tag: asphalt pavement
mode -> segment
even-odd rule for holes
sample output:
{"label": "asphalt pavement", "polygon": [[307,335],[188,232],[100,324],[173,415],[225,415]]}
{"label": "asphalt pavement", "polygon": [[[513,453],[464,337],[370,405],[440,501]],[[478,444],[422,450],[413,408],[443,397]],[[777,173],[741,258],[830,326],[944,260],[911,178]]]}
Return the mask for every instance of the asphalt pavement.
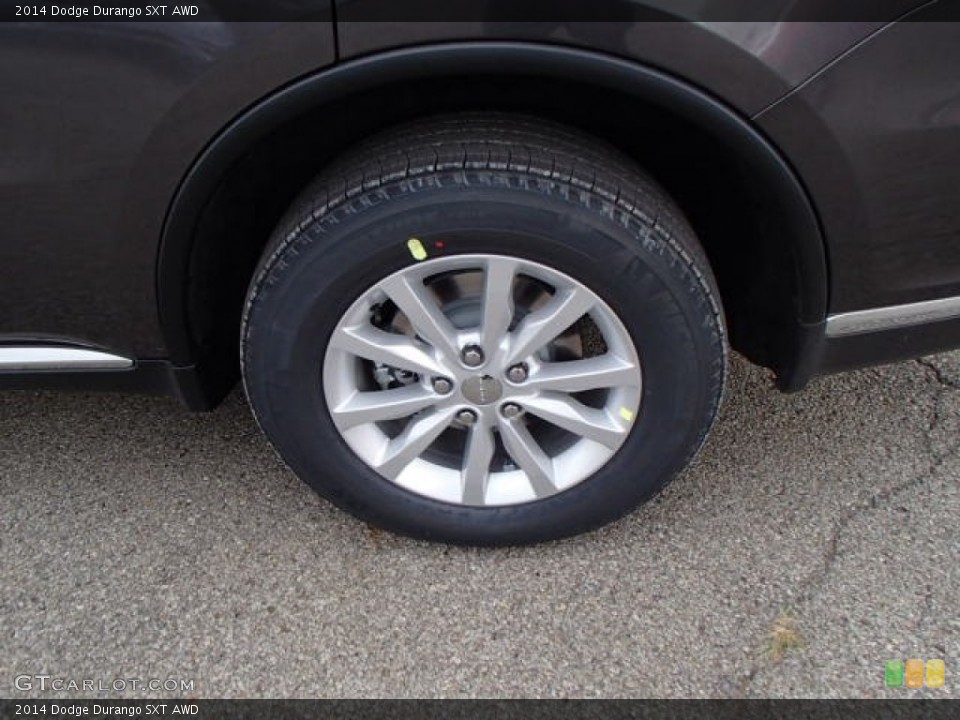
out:
{"label": "asphalt pavement", "polygon": [[[212,414],[192,414],[169,399],[114,395],[8,392],[0,394],[0,693],[7,697],[542,697],[956,697],[960,692],[960,352],[818,380],[800,395],[779,395],[766,372],[736,359],[723,415],[698,461],[651,504],[609,528],[585,536],[534,548],[495,550],[460,549],[396,538],[355,521],[317,497],[281,464],[255,426],[239,391]],[[945,659],[946,686],[919,690],[884,687],[884,663],[896,658]],[[84,691],[82,680],[110,683],[116,680],[186,680],[188,691]],[[79,690],[43,691],[37,674],[77,683]]]}

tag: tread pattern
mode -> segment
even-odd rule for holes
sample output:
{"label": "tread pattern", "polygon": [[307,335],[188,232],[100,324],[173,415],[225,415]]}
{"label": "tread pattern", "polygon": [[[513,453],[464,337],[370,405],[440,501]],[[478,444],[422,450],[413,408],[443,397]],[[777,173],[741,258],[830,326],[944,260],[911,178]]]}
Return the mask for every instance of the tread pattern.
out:
{"label": "tread pattern", "polygon": [[[680,244],[677,251],[696,258],[696,266],[710,268],[705,253],[696,241],[683,243],[683,237],[696,237],[679,208],[655,182],[619,151],[596,138],[550,121],[519,115],[495,113],[464,113],[406,123],[369,139],[331,163],[300,195],[281,221],[264,252],[264,266],[297,233],[344,202],[383,185],[437,172],[464,170],[509,171],[552,180],[598,196],[629,213],[649,227],[659,229]],[[706,279],[712,293],[717,294],[713,277]]]}
{"label": "tread pattern", "polygon": [[679,208],[665,191],[620,151],[591,136],[539,118],[497,113],[464,113],[409,122],[371,138],[331,163],[303,192],[284,217],[266,247],[247,296],[243,320],[241,362],[246,352],[251,312],[263,287],[279,281],[301,244],[314,242],[323,235],[323,224],[336,223],[347,210],[358,212],[373,204],[365,199],[384,186],[415,182],[440,173],[462,173],[465,186],[478,173],[506,175],[521,188],[536,189],[538,182],[547,181],[570,202],[594,212],[603,205],[615,209],[614,219],[629,228],[647,250],[661,254],[674,267],[699,285],[698,300],[704,304],[704,325],[710,327],[716,346],[715,365],[710,371],[712,386],[717,388],[700,440],[694,444],[683,464],[689,463],[702,447],[725,394],[728,357],[725,325],[717,287],[705,254]]}

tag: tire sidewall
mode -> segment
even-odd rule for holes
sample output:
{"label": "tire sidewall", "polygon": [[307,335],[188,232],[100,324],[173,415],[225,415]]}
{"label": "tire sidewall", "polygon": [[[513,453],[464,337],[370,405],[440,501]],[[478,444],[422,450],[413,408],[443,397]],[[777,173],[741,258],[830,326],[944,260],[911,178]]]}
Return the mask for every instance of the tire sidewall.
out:
{"label": "tire sidewall", "polygon": [[[545,180],[535,183],[490,172],[460,172],[400,182],[361,194],[332,211],[303,221],[268,258],[251,290],[243,337],[244,380],[257,420],[287,464],[325,498],[375,524],[407,535],[475,544],[504,544],[533,542],[581,532],[610,522],[657,492],[700,448],[716,410],[724,381],[722,328],[709,282],[693,268],[690,257],[658,227],[645,224],[634,215],[586,191]],[[342,317],[359,296],[382,279],[417,262],[406,245],[409,238],[419,238],[430,258],[462,254],[509,254],[549,266],[587,286],[607,303],[629,332],[640,358],[643,380],[640,410],[627,440],[615,456],[593,476],[559,495],[523,505],[487,508],[452,505],[417,495],[383,478],[353,454],[331,420],[320,381],[328,340]]]}

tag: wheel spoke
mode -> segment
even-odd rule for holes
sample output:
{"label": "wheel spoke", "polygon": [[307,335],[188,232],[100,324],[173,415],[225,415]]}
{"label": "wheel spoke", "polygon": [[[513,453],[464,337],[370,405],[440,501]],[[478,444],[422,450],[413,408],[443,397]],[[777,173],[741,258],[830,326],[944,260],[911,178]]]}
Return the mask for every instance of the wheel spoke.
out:
{"label": "wheel spoke", "polygon": [[[622,447],[629,435],[644,380],[634,341],[610,306],[575,278],[524,258],[485,254],[442,254],[398,271],[372,285],[351,303],[330,339],[322,369],[323,392],[335,426],[356,456],[387,481],[422,497],[463,506],[517,505],[554,495],[590,478]],[[594,343],[604,354],[566,361],[565,348],[575,346],[573,334],[588,317],[596,322]],[[394,314],[401,321],[390,328],[372,320],[374,315],[389,318]],[[407,382],[410,374],[417,376],[406,385],[385,381],[395,375]],[[379,311],[384,303],[396,313]],[[556,340],[559,350],[546,354]]]}
{"label": "wheel spoke", "polygon": [[489,467],[495,451],[495,443],[491,429],[484,423],[480,423],[471,427],[461,474],[462,502],[471,505],[484,505],[489,475]]}
{"label": "wheel spoke", "polygon": [[446,372],[429,351],[428,347],[416,339],[403,335],[385,332],[367,324],[341,328],[331,339],[331,346],[366,359],[424,375],[445,375]]}
{"label": "wheel spoke", "polygon": [[525,317],[514,333],[506,364],[512,364],[526,358],[557,337],[577,321],[594,306],[595,301],[590,292],[580,288],[570,288],[557,293],[547,305]]}
{"label": "wheel spoke", "polygon": [[640,376],[636,365],[608,352],[607,354],[582,360],[543,364],[524,385],[524,389],[547,390],[571,393],[597,389],[629,386],[634,387],[638,386]]}
{"label": "wheel spoke", "polygon": [[457,331],[440,309],[438,305],[422,281],[415,279],[411,280],[402,275],[397,275],[382,283],[381,287],[406,316],[419,336],[450,359],[458,355]]}
{"label": "wheel spoke", "polygon": [[486,264],[482,322],[482,337],[481,342],[487,353],[492,353],[508,331],[514,315],[513,285],[518,264],[515,260],[509,258],[495,257],[489,259]]}
{"label": "wheel spoke", "polygon": [[419,385],[412,385],[400,388],[369,392],[357,391],[331,411],[337,425],[344,430],[357,425],[407,417],[434,404],[438,399],[435,393]]}
{"label": "wheel spoke", "polygon": [[415,459],[426,450],[435,439],[449,426],[454,412],[453,408],[440,411],[436,411],[411,421],[402,433],[388,442],[381,460],[376,466],[376,470],[386,477],[394,479]]}
{"label": "wheel spoke", "polygon": [[566,395],[547,392],[524,400],[523,405],[528,411],[549,422],[574,434],[600,443],[612,449],[619,447],[627,430],[614,420],[603,410],[591,408]]}
{"label": "wheel spoke", "polygon": [[554,478],[554,469],[552,459],[546,455],[520,419],[500,422],[500,433],[505,448],[513,460],[526,475],[537,497],[545,497],[556,493],[557,489]]}

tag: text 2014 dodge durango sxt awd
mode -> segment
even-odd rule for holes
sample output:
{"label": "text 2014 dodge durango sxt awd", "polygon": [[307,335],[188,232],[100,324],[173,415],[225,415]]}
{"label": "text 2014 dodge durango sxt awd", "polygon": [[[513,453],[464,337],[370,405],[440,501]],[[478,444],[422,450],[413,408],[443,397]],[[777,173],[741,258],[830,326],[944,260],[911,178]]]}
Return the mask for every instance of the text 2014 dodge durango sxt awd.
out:
{"label": "text 2014 dodge durango sxt awd", "polygon": [[745,3],[594,0],[585,19],[546,21],[536,15],[538,3],[473,2],[471,17],[450,18],[447,4],[424,0],[410,22],[382,0],[309,0],[256,6],[211,0],[199,5],[198,22],[54,22],[37,15],[0,25],[0,387],[96,388],[173,394],[194,410],[210,409],[242,378],[253,414],[286,463],[322,496],[371,523],[416,537],[470,544],[528,543],[579,533],[616,519],[652,496],[691,461],[707,436],[721,402],[730,347],[774,372],[783,391],[799,390],[817,375],[960,347],[960,25],[950,18],[954,3],[902,0],[868,3],[862,16],[830,17],[841,3],[783,0],[762,3],[766,16],[732,22]]}

